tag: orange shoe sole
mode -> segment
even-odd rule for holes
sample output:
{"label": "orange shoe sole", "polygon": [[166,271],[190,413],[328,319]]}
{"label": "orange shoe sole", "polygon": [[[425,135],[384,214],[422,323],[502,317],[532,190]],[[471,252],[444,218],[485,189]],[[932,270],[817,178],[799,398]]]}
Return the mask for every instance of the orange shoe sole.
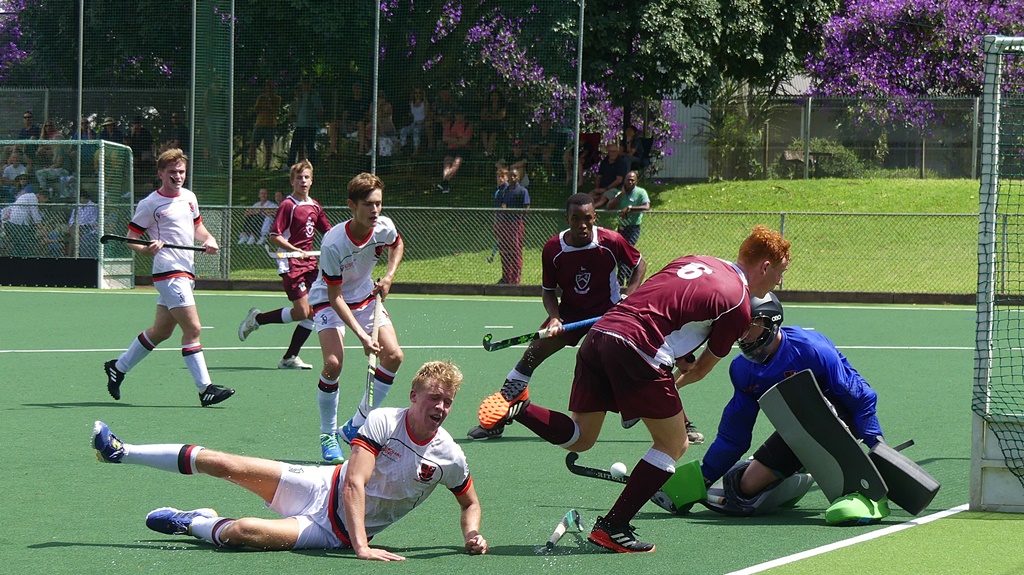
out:
{"label": "orange shoe sole", "polygon": [[485,429],[491,429],[506,420],[510,407],[517,402],[528,399],[529,395],[529,389],[527,386],[522,393],[511,402],[505,399],[503,395],[499,392],[493,394],[484,399],[478,409],[478,419],[481,427]]}

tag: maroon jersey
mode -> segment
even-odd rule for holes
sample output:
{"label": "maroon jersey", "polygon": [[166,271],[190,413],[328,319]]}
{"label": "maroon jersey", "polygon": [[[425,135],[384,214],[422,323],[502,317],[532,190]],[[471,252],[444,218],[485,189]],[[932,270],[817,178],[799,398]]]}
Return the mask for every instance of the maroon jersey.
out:
{"label": "maroon jersey", "polygon": [[709,351],[719,357],[726,357],[733,345],[748,329],[751,319],[749,296],[746,278],[735,264],[714,257],[689,255],[674,260],[663,269],[650,277],[628,298],[605,314],[591,329],[620,336],[656,366],[672,365],[676,359],[690,353],[706,341]]}
{"label": "maroon jersey", "polygon": [[[305,201],[299,202],[290,195],[280,203],[269,235],[280,235],[297,248],[303,251],[313,251],[315,232],[319,231],[323,234],[330,230],[332,226],[327,219],[322,207],[316,200],[309,198]],[[279,260],[279,273],[301,273],[318,267],[316,258],[302,259]]]}
{"label": "maroon jersey", "polygon": [[603,314],[621,299],[617,275],[617,263],[635,267],[640,261],[641,253],[618,233],[604,228],[595,227],[592,242],[584,247],[574,247],[564,242],[565,231],[548,240],[542,251],[543,290],[555,290],[557,286],[562,288],[559,310],[562,319],[569,322],[592,318]]}

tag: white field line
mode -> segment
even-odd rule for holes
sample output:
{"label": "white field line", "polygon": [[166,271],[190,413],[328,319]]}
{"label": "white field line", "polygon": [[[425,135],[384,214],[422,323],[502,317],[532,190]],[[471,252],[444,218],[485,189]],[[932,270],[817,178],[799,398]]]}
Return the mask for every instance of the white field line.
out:
{"label": "white field line", "polygon": [[748,575],[765,571],[769,569],[826,553],[838,549],[882,537],[913,527],[950,516],[968,509],[968,505],[964,504],[953,508],[923,517],[913,519],[907,522],[874,531],[855,537],[791,555],[733,572],[726,575]]}

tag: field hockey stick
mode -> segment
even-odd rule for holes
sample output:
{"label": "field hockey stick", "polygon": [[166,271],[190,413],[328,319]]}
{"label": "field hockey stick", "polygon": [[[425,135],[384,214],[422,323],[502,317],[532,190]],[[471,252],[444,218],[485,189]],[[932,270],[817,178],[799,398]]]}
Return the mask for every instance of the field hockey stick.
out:
{"label": "field hockey stick", "polygon": [[[111,241],[115,241],[130,244],[146,246],[152,244],[152,240],[145,240],[110,234],[105,234],[100,239],[100,244],[106,244]],[[170,244],[165,243],[163,247],[177,249],[194,251],[199,252],[206,252],[206,246],[189,246]]]}
{"label": "field hockey stick", "polygon": [[[371,352],[368,357],[368,368],[366,388],[369,409],[373,410],[374,402],[374,379],[377,366],[377,352]],[[381,316],[382,316],[381,293],[379,292],[375,295],[374,304],[375,305],[371,330],[371,340],[375,343],[378,339]]]}
{"label": "field hockey stick", "polygon": [[554,548],[570,526],[573,525],[581,532],[584,530],[580,516],[576,509],[570,509],[561,520],[546,543],[546,549],[550,550]]}
{"label": "field hockey stick", "polygon": [[492,263],[497,253],[499,248],[497,243],[496,243],[486,261],[489,263]]}
{"label": "field hockey stick", "polygon": [[577,465],[576,462],[579,458],[579,454],[575,452],[569,452],[566,456],[565,462],[568,469],[571,473],[582,476],[618,483],[625,483],[629,480],[629,475],[624,475],[620,477],[613,476],[610,471],[603,469],[587,466]]}
{"label": "field hockey stick", "polygon": [[321,252],[317,250],[304,252],[300,251],[276,251],[276,252],[268,250],[267,253],[270,257],[277,259],[299,258],[303,257],[304,254],[310,256],[320,256]]}
{"label": "field hockey stick", "polygon": [[[494,351],[530,342],[536,339],[544,339],[552,336],[554,328],[545,328],[535,332],[495,342],[492,341],[493,337],[491,333],[486,334],[483,339],[483,346],[486,351]],[[592,318],[563,325],[564,331],[572,331],[578,329],[589,327],[598,321],[599,317]]]}

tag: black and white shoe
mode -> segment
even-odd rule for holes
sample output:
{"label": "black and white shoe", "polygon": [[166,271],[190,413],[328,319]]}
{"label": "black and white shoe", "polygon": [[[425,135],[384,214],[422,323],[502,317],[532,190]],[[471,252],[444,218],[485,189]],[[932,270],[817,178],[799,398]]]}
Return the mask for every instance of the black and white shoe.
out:
{"label": "black and white shoe", "polygon": [[635,536],[635,528],[630,524],[618,525],[612,525],[606,522],[603,517],[598,517],[594,527],[587,540],[606,549],[620,553],[652,552],[656,549],[654,543],[639,541]]}
{"label": "black and white shoe", "polygon": [[116,359],[105,362],[104,366],[104,370],[107,376],[107,384],[108,392],[113,399],[118,400],[120,399],[120,386],[124,379],[125,374],[116,368]]}
{"label": "black and white shoe", "polygon": [[202,408],[203,407],[211,406],[223,402],[232,396],[235,392],[235,390],[231,388],[222,388],[215,385],[209,384],[204,391],[199,393]]}

